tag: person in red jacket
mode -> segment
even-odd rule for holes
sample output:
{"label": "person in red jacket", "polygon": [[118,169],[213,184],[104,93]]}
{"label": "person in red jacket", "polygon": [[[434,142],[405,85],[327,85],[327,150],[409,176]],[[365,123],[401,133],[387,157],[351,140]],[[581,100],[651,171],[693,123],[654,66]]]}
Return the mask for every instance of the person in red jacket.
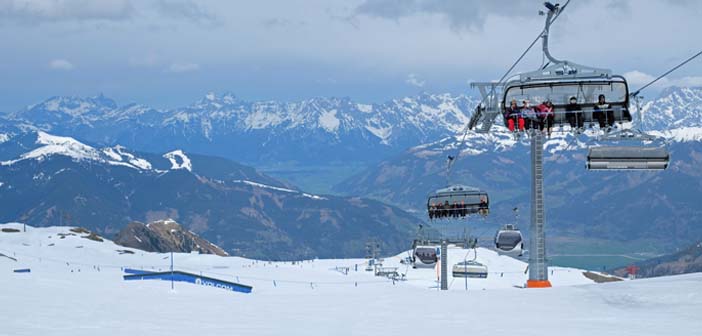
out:
{"label": "person in red jacket", "polygon": [[524,120],[521,115],[520,110],[517,104],[517,101],[513,99],[510,104],[510,105],[506,110],[504,116],[505,121],[507,126],[510,131],[514,132],[516,126],[520,130],[524,130]]}
{"label": "person in red jacket", "polygon": [[554,122],[554,108],[552,102],[548,100],[538,105],[536,109],[537,111],[537,115],[540,121],[539,126],[539,130],[543,131],[544,127],[546,127],[548,135],[550,138],[552,129]]}

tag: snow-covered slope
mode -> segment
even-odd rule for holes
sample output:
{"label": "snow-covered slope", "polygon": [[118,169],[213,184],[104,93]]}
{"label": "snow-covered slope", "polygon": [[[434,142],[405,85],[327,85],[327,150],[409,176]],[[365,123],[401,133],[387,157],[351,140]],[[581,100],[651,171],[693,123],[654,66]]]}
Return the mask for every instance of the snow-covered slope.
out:
{"label": "snow-covered slope", "polygon": [[[583,335],[662,334],[688,332],[702,327],[696,314],[702,309],[702,293],[698,289],[702,281],[701,274],[605,284],[591,284],[574,269],[555,269],[551,278],[555,287],[550,289],[528,290],[511,287],[523,280],[523,263],[479,249],[478,259],[490,265],[491,272],[487,279],[469,279],[467,292],[462,280],[451,281],[449,292],[436,291],[434,270],[406,270],[409,281],[394,282],[362,270],[364,259],[313,260],[275,263],[241,258],[191,254],[174,254],[175,269],[253,285],[253,294],[230,293],[216,288],[177,283],[173,292],[168,281],[122,281],[122,267],[162,270],[169,268],[168,254],[149,253],[116,246],[109,241],[97,242],[69,234],[68,228],[28,228],[28,232],[0,233],[0,275],[4,307],[13,307],[0,314],[0,323],[7,334],[93,335],[98,329],[102,335],[123,335],[137,330],[153,335],[192,334],[215,335],[278,335],[282,334],[337,335],[421,335],[437,333],[459,334],[469,330],[475,334],[512,333],[523,335]],[[451,249],[451,261],[464,258],[465,250]],[[30,268],[32,273],[12,273],[17,268]],[[18,224],[3,224],[0,228],[23,228]],[[386,259],[386,264],[393,264],[403,255]],[[338,269],[349,267],[348,275]]]}
{"label": "snow-covered slope", "polygon": [[[139,170],[153,170],[153,166],[150,162],[143,158],[138,157],[127,151],[125,147],[119,145],[98,149],[80,142],[71,137],[55,136],[39,130],[36,134],[36,141],[33,143],[21,144],[32,149],[20,155],[18,158],[0,162],[0,165],[11,165],[18,162],[26,160],[34,160],[41,161],[53,156],[62,156],[67,157],[75,161],[93,161],[97,163],[105,163],[111,165],[115,165],[124,166]],[[179,151],[183,161],[189,163],[189,159],[180,151]],[[180,168],[178,167],[171,167],[174,169]]]}

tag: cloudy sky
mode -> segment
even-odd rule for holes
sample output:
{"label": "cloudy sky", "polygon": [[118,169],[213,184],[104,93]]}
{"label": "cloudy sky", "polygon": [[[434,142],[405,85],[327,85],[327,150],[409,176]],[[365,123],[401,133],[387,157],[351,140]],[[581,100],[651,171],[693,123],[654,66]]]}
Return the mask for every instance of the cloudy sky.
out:
{"label": "cloudy sky", "polygon": [[[542,29],[541,1],[417,0],[197,0],[0,0],[0,111],[8,112],[55,95],[93,96],[101,92],[122,104],[137,102],[161,107],[184,106],[210,92],[231,92],[246,100],[278,99],[295,100],[316,96],[347,96],[360,101],[372,102],[421,92],[471,92],[467,83],[474,80],[484,81],[497,79]],[[629,77],[633,88],[702,49],[702,1],[669,0],[649,1],[574,0],[552,29],[552,54],[578,63],[610,68]],[[702,58],[666,79],[664,85],[702,85]],[[541,50],[536,47],[517,70],[529,70],[541,64]]]}

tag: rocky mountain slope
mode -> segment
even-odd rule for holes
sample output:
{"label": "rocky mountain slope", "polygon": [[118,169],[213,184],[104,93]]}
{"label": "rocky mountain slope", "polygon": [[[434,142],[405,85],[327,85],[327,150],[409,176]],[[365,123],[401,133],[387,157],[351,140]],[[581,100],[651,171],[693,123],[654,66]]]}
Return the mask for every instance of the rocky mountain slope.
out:
{"label": "rocky mountain slope", "polygon": [[258,172],[251,168],[220,158],[192,154],[177,150],[161,155],[134,152],[120,146],[97,148],[67,137],[60,137],[39,131],[6,128],[3,133],[7,138],[0,146],[0,202],[3,206],[0,221],[20,221],[37,226],[64,225],[83,226],[104,236],[113,236],[132,221],[148,222],[172,218],[189,230],[221,247],[231,254],[273,259],[321,257],[357,256],[364,254],[364,245],[368,239],[380,239],[388,252],[404,250],[421,221],[397,208],[369,199],[309,194]]}
{"label": "rocky mountain slope", "polygon": [[[636,273],[637,277],[653,277],[682,274],[698,272],[702,272],[702,241],[696,243],[691,246],[680,251],[672,254],[650,259],[642,262],[633,263],[639,268]],[[623,267],[613,271],[616,275],[624,276],[628,275],[627,267]]]}
{"label": "rocky mountain slope", "polygon": [[130,223],[119,232],[114,240],[115,244],[123,246],[151,252],[182,252],[189,253],[195,251],[204,254],[212,254],[222,256],[229,255],[224,250],[193,233],[185,229],[175,221],[169,219],[156,221],[146,224],[135,222]]}

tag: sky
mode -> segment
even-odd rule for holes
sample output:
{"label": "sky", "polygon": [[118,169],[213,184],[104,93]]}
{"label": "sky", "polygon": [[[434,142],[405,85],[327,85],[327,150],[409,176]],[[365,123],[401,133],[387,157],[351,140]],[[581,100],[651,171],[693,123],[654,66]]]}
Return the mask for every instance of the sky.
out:
{"label": "sky", "polygon": [[[242,1],[232,0],[0,0],[0,111],[11,112],[56,95],[93,96],[102,93],[122,104],[134,102],[164,108],[188,105],[210,92],[230,92],[245,100],[298,100],[320,96],[350,97],[360,102],[380,102],[425,91],[433,93],[473,94],[469,82],[497,80],[543,28],[542,1],[416,0],[273,0]],[[573,0],[552,28],[551,51],[554,56],[587,65],[608,68],[627,77],[634,89],[702,49],[702,1],[667,0]],[[702,57],[659,83],[646,96],[667,85],[702,86]],[[529,72],[542,63],[542,53],[537,45],[516,70]]]}

